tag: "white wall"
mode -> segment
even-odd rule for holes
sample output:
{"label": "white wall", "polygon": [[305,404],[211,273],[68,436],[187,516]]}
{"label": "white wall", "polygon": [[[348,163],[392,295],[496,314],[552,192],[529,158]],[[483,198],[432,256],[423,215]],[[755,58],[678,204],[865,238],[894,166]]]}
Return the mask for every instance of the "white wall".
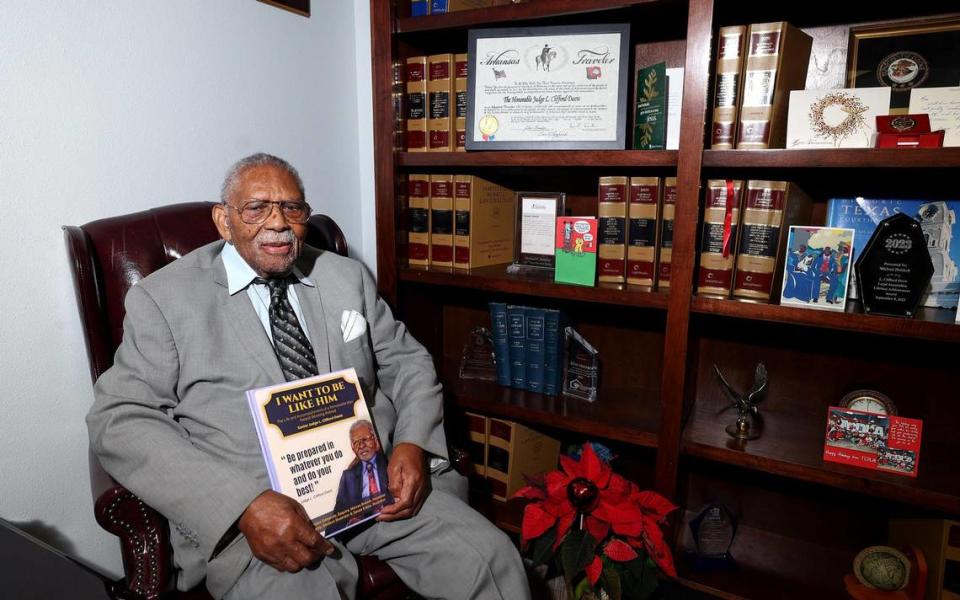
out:
{"label": "white wall", "polygon": [[60,227],[174,202],[216,199],[221,176],[232,161],[260,149],[285,157],[300,169],[312,205],[335,218],[347,235],[353,255],[375,261],[370,100],[369,12],[366,0],[314,0],[314,16],[307,19],[252,0],[37,0],[14,2],[4,0],[0,25],[0,263],[4,282],[0,297],[0,384],[4,395],[0,450],[0,517],[24,525],[67,552],[113,576],[121,573],[117,542],[94,523],[89,489],[84,415],[92,400],[86,355]]}

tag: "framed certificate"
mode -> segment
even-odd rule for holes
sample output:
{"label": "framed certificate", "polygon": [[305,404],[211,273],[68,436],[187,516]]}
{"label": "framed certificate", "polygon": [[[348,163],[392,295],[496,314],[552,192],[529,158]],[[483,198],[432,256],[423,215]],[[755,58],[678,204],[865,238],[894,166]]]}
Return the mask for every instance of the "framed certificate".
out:
{"label": "framed certificate", "polygon": [[468,74],[468,95],[465,145],[467,150],[570,149],[624,149],[626,140],[627,88],[629,24],[614,24],[470,30],[468,44],[470,63]]}
{"label": "framed certificate", "polygon": [[555,266],[555,230],[557,217],[564,215],[565,194],[545,192],[518,192],[517,199],[516,237],[514,263],[507,271],[514,272],[522,272],[531,269],[552,270]]}

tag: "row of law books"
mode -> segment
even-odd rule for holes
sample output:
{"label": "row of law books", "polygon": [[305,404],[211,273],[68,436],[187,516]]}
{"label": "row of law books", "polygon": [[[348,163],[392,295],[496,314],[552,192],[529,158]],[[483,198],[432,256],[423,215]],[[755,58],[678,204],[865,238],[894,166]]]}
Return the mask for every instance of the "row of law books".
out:
{"label": "row of law books", "polygon": [[804,89],[812,45],[812,37],[785,21],[723,27],[719,29],[716,55],[715,86],[711,140],[711,149],[752,149],[783,148],[786,140],[786,125],[790,91]]}
{"label": "row of law books", "polygon": [[505,501],[527,484],[526,478],[556,469],[559,457],[560,441],[517,423],[469,412],[465,414],[469,421],[470,454],[475,475],[488,482],[493,499]]}
{"label": "row of law books", "polygon": [[393,63],[392,95],[394,110],[394,149],[399,151],[420,152],[465,151],[467,99],[467,75],[468,61],[467,54],[446,54],[415,56]]}
{"label": "row of law books", "polygon": [[400,221],[398,229],[398,254],[407,265],[418,267],[447,267],[459,269],[468,269],[512,262],[514,254],[516,195],[513,190],[474,175],[434,174],[409,174],[398,177],[398,190]]}
{"label": "row of law books", "polygon": [[493,6],[518,3],[524,0],[410,0],[410,13],[411,17],[418,17],[430,15],[443,14],[450,12],[487,8]]}
{"label": "row of law books", "polygon": [[565,346],[564,338],[565,316],[557,310],[489,302],[497,381],[501,385],[548,395],[556,395],[561,392]]}

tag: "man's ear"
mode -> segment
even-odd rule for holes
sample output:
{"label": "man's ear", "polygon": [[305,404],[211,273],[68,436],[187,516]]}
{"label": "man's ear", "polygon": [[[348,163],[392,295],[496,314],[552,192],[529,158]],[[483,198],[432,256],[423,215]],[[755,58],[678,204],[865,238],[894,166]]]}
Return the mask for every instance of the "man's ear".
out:
{"label": "man's ear", "polygon": [[227,210],[222,203],[216,203],[212,209],[212,217],[216,227],[222,239],[232,243],[232,232],[228,217]]}

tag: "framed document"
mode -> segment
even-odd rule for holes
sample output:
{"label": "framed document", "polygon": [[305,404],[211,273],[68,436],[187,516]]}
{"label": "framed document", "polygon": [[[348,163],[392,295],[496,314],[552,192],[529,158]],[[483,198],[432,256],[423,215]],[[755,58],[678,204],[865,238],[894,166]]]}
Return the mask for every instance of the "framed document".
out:
{"label": "framed document", "polygon": [[518,192],[517,197],[517,206],[515,256],[514,264],[510,266],[509,272],[517,272],[527,269],[537,269],[552,270],[555,266],[555,230],[557,217],[564,215],[565,193],[531,192]]}
{"label": "framed document", "polygon": [[468,74],[468,95],[465,145],[467,150],[570,149],[624,149],[626,140],[628,50],[630,26],[625,24],[487,29],[469,31],[468,52],[471,63]]}
{"label": "framed document", "polygon": [[851,27],[848,51],[848,87],[855,88],[885,86],[891,88],[891,107],[897,114],[906,113],[912,89],[922,87],[947,87],[960,85],[960,55],[956,50],[960,43],[960,16],[949,16]]}

